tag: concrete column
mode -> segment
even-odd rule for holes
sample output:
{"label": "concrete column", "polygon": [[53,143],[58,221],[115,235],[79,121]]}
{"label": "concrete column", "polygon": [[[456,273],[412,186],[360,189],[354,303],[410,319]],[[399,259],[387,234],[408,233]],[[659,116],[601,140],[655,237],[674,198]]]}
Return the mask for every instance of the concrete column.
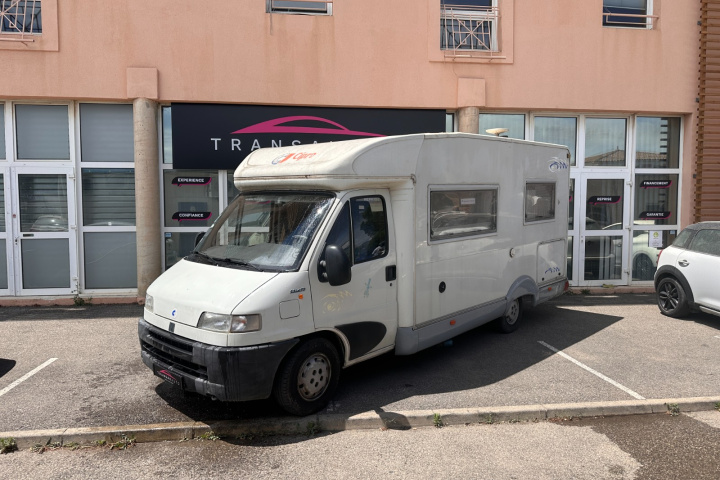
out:
{"label": "concrete column", "polygon": [[158,136],[157,120],[158,102],[145,98],[136,98],[133,102],[135,182],[137,259],[137,278],[138,300],[143,302],[148,287],[161,273],[162,266],[161,257],[162,253],[160,215],[161,210],[160,197]]}
{"label": "concrete column", "polygon": [[457,110],[458,120],[458,131],[466,133],[479,133],[479,115],[480,109],[477,107],[462,107]]}

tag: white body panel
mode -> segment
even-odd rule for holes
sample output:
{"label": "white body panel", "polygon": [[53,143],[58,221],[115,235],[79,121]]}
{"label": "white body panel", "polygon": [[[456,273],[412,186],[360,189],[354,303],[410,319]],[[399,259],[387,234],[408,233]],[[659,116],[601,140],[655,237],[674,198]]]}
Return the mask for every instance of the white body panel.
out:
{"label": "white body panel", "polygon": [[[344,335],[343,325],[371,321],[384,324],[388,333],[362,359],[394,347],[398,331],[405,329],[404,340],[420,344],[401,349],[408,353],[453,336],[503,313],[507,301],[526,295],[536,303],[561,293],[556,284],[565,280],[569,173],[566,147],[467,134],[420,134],[258,150],[250,155],[234,174],[235,186],[243,192],[289,190],[334,192],[336,196],[331,212],[325,218],[297,272],[268,273],[185,262],[181,262],[164,274],[147,290],[155,299],[155,314],[146,312],[149,323],[164,329],[170,321],[178,321],[183,336],[216,345],[254,345],[300,337],[320,329],[335,332],[347,350],[352,343]],[[352,267],[353,283],[335,288],[318,280],[318,264],[328,233],[347,198],[373,194],[384,198],[388,224],[389,254],[380,261],[356,264]],[[497,189],[497,229],[494,233],[437,241],[429,240],[429,193],[437,189],[469,189],[487,186]],[[263,317],[261,331],[237,334],[210,334],[194,327],[203,311],[244,315],[260,313]],[[526,224],[524,214],[525,186],[527,181],[555,183],[555,213],[553,219]],[[552,284],[551,294],[541,294],[539,286]],[[359,359],[346,350],[345,364]],[[396,267],[397,279],[386,272]],[[343,308],[328,301],[339,298]],[[442,322],[452,318],[451,327]],[[441,293],[439,283],[446,285]]]}

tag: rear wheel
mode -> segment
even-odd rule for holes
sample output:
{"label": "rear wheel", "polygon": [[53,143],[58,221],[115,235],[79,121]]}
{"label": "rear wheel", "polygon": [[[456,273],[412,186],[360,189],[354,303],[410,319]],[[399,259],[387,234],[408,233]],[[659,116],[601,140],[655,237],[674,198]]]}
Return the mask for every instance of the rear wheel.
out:
{"label": "rear wheel", "polygon": [[658,305],[662,314],[676,318],[686,315],[690,312],[690,308],[687,302],[686,294],[682,286],[675,278],[669,277],[664,277],[658,284],[656,292]]}
{"label": "rear wheel", "polygon": [[522,302],[519,298],[513,300],[509,303],[505,314],[497,320],[497,328],[503,333],[510,333],[516,331],[522,316]]}
{"label": "rear wheel", "polygon": [[339,382],[340,367],[340,358],[336,348],[329,340],[322,338],[313,338],[303,343],[286,358],[280,369],[273,392],[274,397],[278,404],[287,412],[295,415],[304,416],[314,413],[324,408],[332,397]]}

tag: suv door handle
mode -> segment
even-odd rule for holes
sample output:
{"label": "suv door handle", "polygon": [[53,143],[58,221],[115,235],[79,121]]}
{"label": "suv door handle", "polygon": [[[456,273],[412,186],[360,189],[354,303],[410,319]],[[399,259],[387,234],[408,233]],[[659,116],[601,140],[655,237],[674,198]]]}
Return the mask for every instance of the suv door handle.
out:
{"label": "suv door handle", "polygon": [[686,260],[679,260],[678,263],[681,267],[685,267],[689,265],[689,262]]}

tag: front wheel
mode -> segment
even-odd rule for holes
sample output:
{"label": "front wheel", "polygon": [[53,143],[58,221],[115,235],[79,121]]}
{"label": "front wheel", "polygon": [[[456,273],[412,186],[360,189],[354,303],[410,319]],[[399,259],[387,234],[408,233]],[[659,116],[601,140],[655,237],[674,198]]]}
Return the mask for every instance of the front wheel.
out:
{"label": "front wheel", "polygon": [[513,300],[509,303],[505,314],[497,320],[497,328],[503,333],[511,333],[517,330],[520,321],[522,317],[522,302],[519,298]]}
{"label": "front wheel", "polygon": [[340,370],[340,358],[336,347],[329,341],[323,338],[315,338],[304,342],[286,358],[281,367],[273,392],[276,402],[286,411],[294,415],[303,416],[309,415],[318,411],[325,407],[334,393],[339,382]]}
{"label": "front wheel", "polygon": [[659,281],[656,292],[658,305],[662,314],[675,318],[678,318],[688,314],[690,310],[687,300],[686,294],[681,284],[675,278],[669,277],[665,277]]}

